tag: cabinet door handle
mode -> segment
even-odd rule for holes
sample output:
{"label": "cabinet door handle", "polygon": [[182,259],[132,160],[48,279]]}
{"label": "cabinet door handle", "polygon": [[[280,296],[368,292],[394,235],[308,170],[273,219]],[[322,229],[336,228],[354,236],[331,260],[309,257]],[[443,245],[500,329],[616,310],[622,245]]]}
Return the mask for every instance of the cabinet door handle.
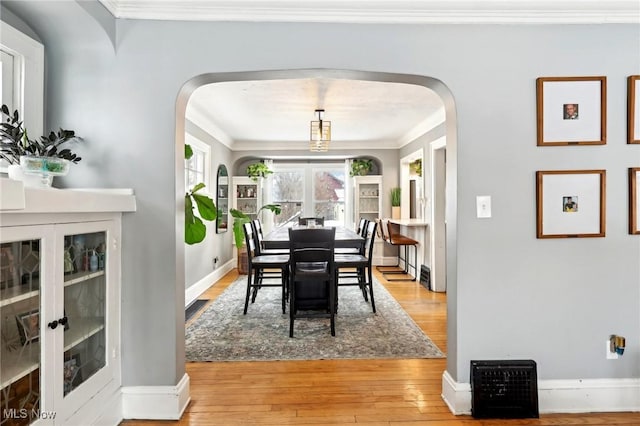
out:
{"label": "cabinet door handle", "polygon": [[63,317],[58,320],[57,320],[60,325],[65,326],[67,324],[68,318],[65,316]]}
{"label": "cabinet door handle", "polygon": [[58,320],[54,320],[54,321],[48,323],[48,327],[52,329],[55,329],[58,325]]}

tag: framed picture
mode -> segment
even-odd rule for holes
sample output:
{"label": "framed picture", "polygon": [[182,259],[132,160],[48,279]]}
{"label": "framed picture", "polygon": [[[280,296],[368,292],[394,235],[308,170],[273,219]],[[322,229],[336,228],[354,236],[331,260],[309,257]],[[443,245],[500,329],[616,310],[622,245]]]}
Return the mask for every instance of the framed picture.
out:
{"label": "framed picture", "polygon": [[629,233],[639,235],[640,233],[640,167],[635,168],[629,168]]}
{"label": "framed picture", "polygon": [[628,144],[640,144],[640,75],[633,75],[628,77]]}
{"label": "framed picture", "polygon": [[40,321],[39,312],[38,308],[33,310],[16,315],[17,326],[21,341],[23,346],[29,343],[38,341],[39,337]]}
{"label": "framed picture", "polygon": [[605,237],[605,190],[606,170],[575,170],[559,171],[536,171],[537,238]]}
{"label": "framed picture", "polygon": [[578,145],[601,145],[606,144],[606,76],[597,77],[541,77],[536,80],[537,106],[537,146]]}
{"label": "framed picture", "polygon": [[79,354],[72,355],[64,361],[63,373],[64,393],[66,395],[82,383],[81,367],[80,356]]}

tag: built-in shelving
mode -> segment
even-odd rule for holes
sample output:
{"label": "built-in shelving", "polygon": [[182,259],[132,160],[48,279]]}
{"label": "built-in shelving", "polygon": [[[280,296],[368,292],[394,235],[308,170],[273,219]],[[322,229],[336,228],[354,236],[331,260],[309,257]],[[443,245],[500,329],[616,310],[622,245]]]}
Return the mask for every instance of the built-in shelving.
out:
{"label": "built-in shelving", "polygon": [[0,291],[0,307],[8,306],[9,305],[38,296],[40,294],[39,287],[39,281],[34,279],[31,284],[25,284],[11,287],[4,289]]}

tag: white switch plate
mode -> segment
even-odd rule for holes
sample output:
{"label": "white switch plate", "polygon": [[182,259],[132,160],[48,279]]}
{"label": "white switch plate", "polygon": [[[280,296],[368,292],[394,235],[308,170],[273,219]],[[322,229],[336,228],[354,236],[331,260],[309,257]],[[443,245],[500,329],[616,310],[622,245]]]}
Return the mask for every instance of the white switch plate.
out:
{"label": "white switch plate", "polygon": [[610,350],[611,344],[610,340],[606,340],[606,359],[618,359],[619,357],[619,355],[615,352],[611,352]]}
{"label": "white switch plate", "polygon": [[491,218],[491,196],[476,196],[477,208],[477,218]]}

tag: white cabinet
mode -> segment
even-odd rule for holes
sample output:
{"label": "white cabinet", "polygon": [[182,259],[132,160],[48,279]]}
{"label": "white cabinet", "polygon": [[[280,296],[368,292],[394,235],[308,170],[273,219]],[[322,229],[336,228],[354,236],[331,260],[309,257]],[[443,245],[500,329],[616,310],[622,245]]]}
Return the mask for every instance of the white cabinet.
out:
{"label": "white cabinet", "polygon": [[[1,209],[0,214],[0,393],[1,425],[51,424],[56,425],[92,424],[100,415],[100,411],[112,404],[120,388],[120,263],[121,213],[115,212],[63,213],[59,204],[58,211],[45,214],[42,206],[34,208],[27,197],[27,207],[21,211]],[[135,210],[135,203],[132,195],[127,199],[125,211]],[[74,198],[79,202],[90,195],[77,191]]]}
{"label": "white cabinet", "polygon": [[[354,222],[357,226],[361,218],[373,221],[378,218],[382,218],[382,199],[383,195],[382,180],[382,176],[378,175],[370,175],[366,176],[354,176]],[[383,255],[384,242],[376,238],[374,245],[374,264],[381,264]]]}
{"label": "white cabinet", "polygon": [[242,212],[249,216],[253,219],[258,218],[258,211],[262,205],[262,198],[261,187],[258,182],[255,182],[248,177],[244,176],[234,176],[232,179],[232,184],[233,208]]}

